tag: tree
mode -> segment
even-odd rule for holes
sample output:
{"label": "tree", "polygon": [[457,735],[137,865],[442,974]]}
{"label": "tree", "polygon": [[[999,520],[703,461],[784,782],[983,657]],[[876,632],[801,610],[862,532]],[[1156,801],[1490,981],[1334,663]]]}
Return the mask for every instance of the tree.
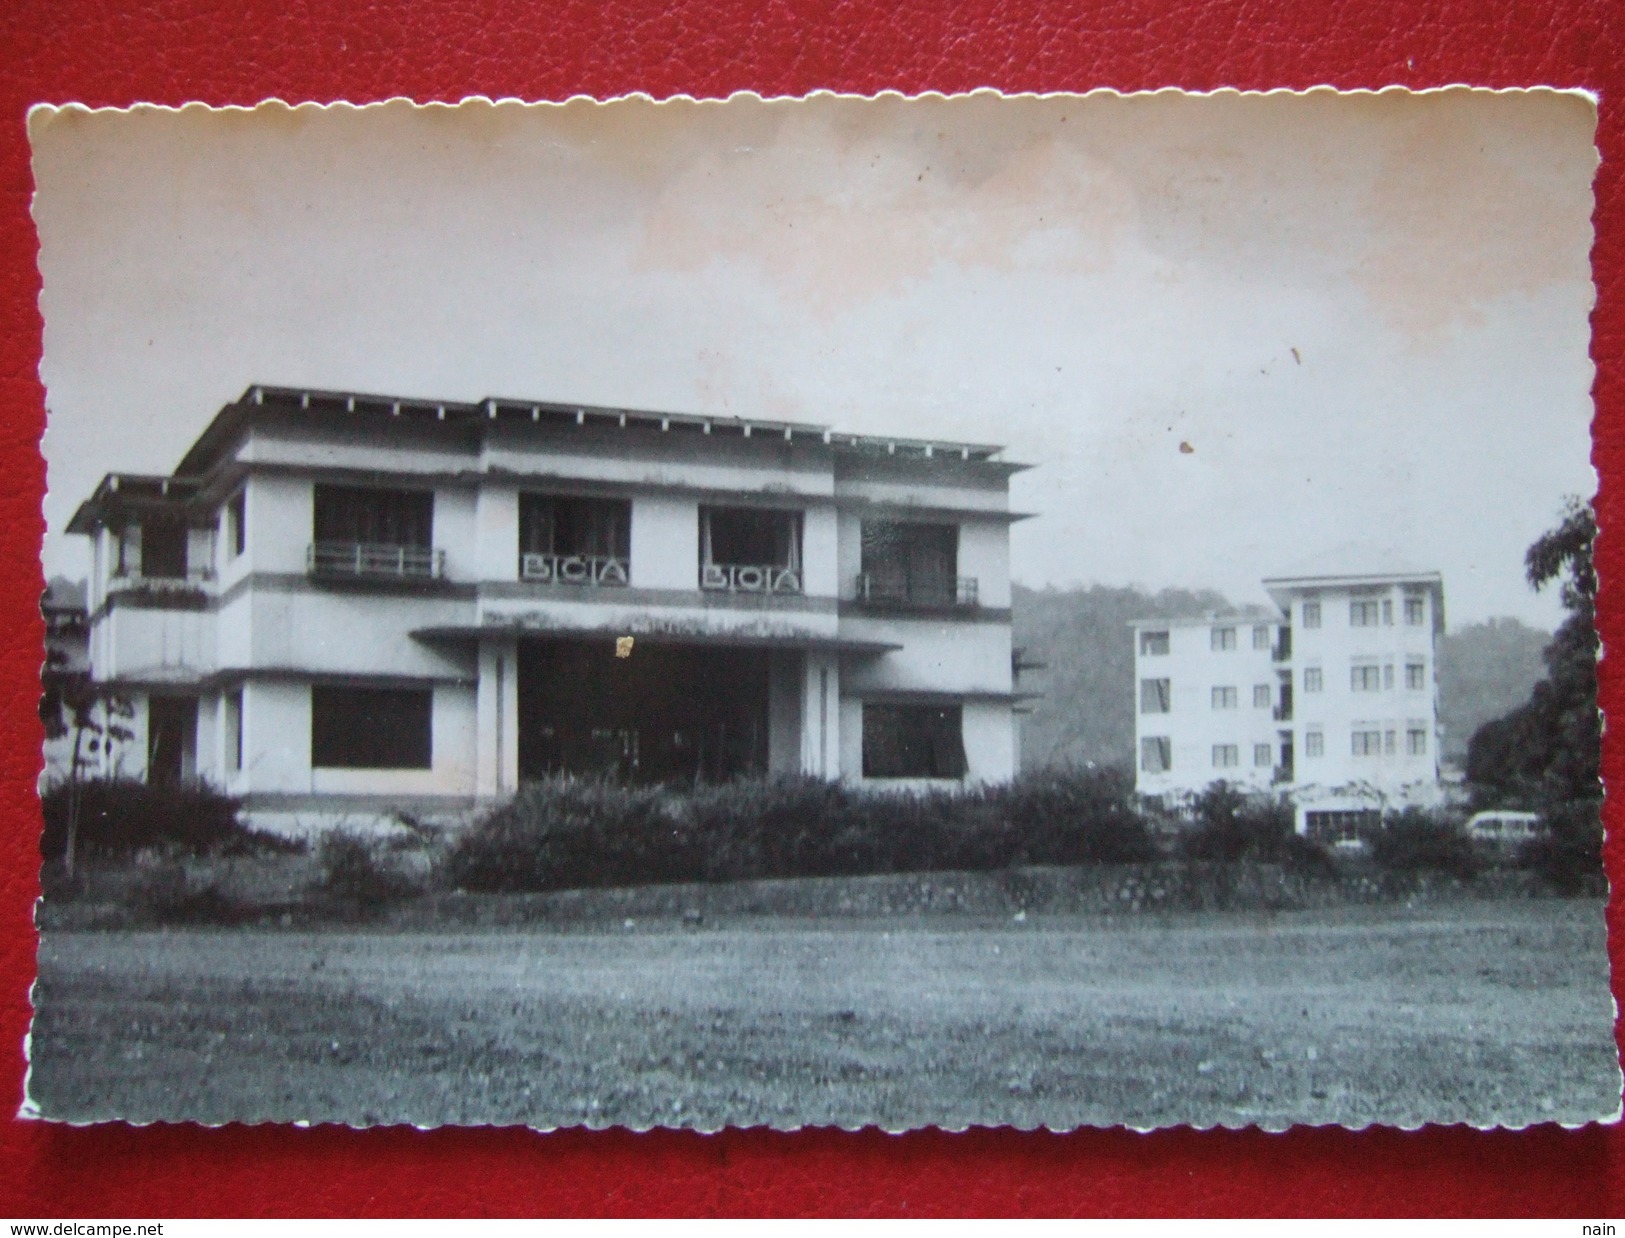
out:
{"label": "tree", "polygon": [[1523,706],[1481,727],[1469,742],[1467,778],[1480,792],[1503,802],[1522,802],[1534,807],[1600,799],[1600,725],[1597,711],[1596,658],[1598,645],[1594,622],[1596,583],[1592,552],[1596,531],[1594,515],[1588,503],[1570,498],[1558,526],[1532,543],[1525,558],[1527,580],[1538,591],[1559,580],[1559,597],[1568,614],[1543,654],[1546,673]]}
{"label": "tree", "polygon": [[64,866],[67,877],[74,876],[78,828],[87,763],[94,759],[105,774],[112,774],[115,747],[135,738],[130,724],[135,708],[125,696],[101,692],[86,671],[69,670],[65,656],[55,649],[47,654],[45,688],[39,709],[49,738],[59,738],[72,733],[73,743],[68,776],[68,806]]}

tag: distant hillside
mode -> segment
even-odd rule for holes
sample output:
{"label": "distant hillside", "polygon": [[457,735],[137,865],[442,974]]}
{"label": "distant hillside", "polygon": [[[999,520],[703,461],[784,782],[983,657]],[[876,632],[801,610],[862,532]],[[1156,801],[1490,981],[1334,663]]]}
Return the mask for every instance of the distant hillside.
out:
{"label": "distant hillside", "polygon": [[1013,600],[1014,642],[1026,660],[1046,663],[1046,669],[1024,673],[1019,687],[1045,694],[1029,704],[1033,713],[1022,720],[1022,767],[1041,768],[1048,765],[1132,763],[1134,739],[1134,657],[1129,622],[1138,618],[1187,617],[1230,608],[1227,599],[1213,591],[1165,590],[1154,595],[1134,588],[1091,587],[1087,589],[1037,591],[1016,585]]}
{"label": "distant hillside", "polygon": [[1444,636],[1439,648],[1440,710],[1445,729],[1443,753],[1448,760],[1463,761],[1470,737],[1483,723],[1506,714],[1527,700],[1535,683],[1546,674],[1541,654],[1552,635],[1511,618],[1499,618],[1465,626]]}
{"label": "distant hillside", "polygon": [[[1166,590],[1155,594],[1130,587],[1034,590],[1016,586],[1013,601],[1015,642],[1026,660],[1046,663],[1046,669],[1024,673],[1020,688],[1043,693],[1022,725],[1022,765],[1030,769],[1050,765],[1133,762],[1134,713],[1133,652],[1129,622],[1137,618],[1194,616],[1232,608],[1225,596],[1213,591]],[[1522,703],[1544,671],[1540,654],[1551,635],[1510,618],[1468,625],[1442,639],[1439,650],[1440,710],[1445,732],[1444,756],[1460,760],[1476,727]]]}

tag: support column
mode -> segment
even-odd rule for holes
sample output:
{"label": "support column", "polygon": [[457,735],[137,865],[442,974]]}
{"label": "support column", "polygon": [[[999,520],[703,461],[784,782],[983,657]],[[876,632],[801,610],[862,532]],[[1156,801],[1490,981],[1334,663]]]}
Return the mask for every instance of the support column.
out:
{"label": "support column", "polygon": [[840,778],[840,742],[839,717],[840,687],[838,654],[821,651],[809,651],[805,660],[805,676],[802,695],[802,771],[812,776],[832,780]]}
{"label": "support column", "polygon": [[476,792],[481,797],[501,797],[517,790],[518,745],[517,640],[497,638],[482,641],[479,653],[479,670],[476,697],[476,749],[477,753]]}

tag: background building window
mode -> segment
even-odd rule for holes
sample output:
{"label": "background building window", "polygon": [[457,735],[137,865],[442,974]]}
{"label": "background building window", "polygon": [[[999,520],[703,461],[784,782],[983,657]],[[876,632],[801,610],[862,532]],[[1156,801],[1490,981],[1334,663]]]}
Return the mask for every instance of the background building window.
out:
{"label": "background building window", "polygon": [[1272,704],[1272,688],[1267,684],[1254,685],[1253,692],[1253,704],[1255,708],[1270,708]]}
{"label": "background building window", "polygon": [[1379,603],[1375,600],[1361,600],[1357,599],[1350,602],[1350,625],[1354,627],[1372,627],[1378,625],[1379,611]]}
{"label": "background building window", "polygon": [[1214,627],[1211,633],[1211,648],[1215,651],[1231,651],[1237,648],[1236,628],[1232,627]]}
{"label": "background building window", "polygon": [[1386,599],[1382,601],[1382,622],[1384,626],[1392,626],[1394,621],[1394,613],[1392,600]]}
{"label": "background building window", "polygon": [[865,778],[962,778],[967,770],[963,737],[961,706],[872,704],[863,705],[862,758]]}
{"label": "background building window", "polygon": [[1369,665],[1356,665],[1351,668],[1351,690],[1359,692],[1372,692],[1379,691],[1381,687],[1381,668],[1374,664]]}
{"label": "background building window", "polygon": [[1142,656],[1164,656],[1169,654],[1170,648],[1170,641],[1169,632],[1165,630],[1159,631],[1141,631],[1140,636],[1140,652]]}
{"label": "background building window", "polygon": [[1262,768],[1267,768],[1271,766],[1273,761],[1273,753],[1272,746],[1268,743],[1258,743],[1253,745],[1253,758],[1255,767]]}
{"label": "background building window", "polygon": [[1238,705],[1238,689],[1233,686],[1214,686],[1211,691],[1211,701],[1213,709],[1235,709]]}
{"label": "background building window", "polygon": [[1384,732],[1384,751],[1385,755],[1396,755],[1396,733],[1394,729],[1389,729]]}
{"label": "background building window", "polygon": [[1421,626],[1425,619],[1425,599],[1419,596],[1409,596],[1404,599],[1404,613],[1405,623],[1409,626]]}
{"label": "background building window", "polygon": [[1215,768],[1233,768],[1239,765],[1239,747],[1235,744],[1215,744],[1212,750],[1212,763]]}
{"label": "background building window", "polygon": [[1393,690],[1395,681],[1395,669],[1392,663],[1386,663],[1383,667],[1383,686],[1384,690]]}
{"label": "background building window", "polygon": [[314,685],[311,691],[311,763],[314,768],[425,769],[432,768],[432,689],[366,688]]}
{"label": "background building window", "polygon": [[1252,630],[1252,648],[1257,651],[1269,650],[1271,646],[1271,639],[1270,628],[1266,625],[1255,625]]}
{"label": "background building window", "polygon": [[1141,680],[1141,713],[1146,714],[1165,714],[1171,711],[1171,681],[1166,678]]}
{"label": "background building window", "polygon": [[1427,751],[1427,733],[1425,729],[1412,728],[1407,731],[1407,751],[1409,755],[1415,756],[1426,755]]}
{"label": "background building window", "polygon": [[1169,771],[1171,767],[1171,739],[1167,737],[1148,737],[1141,740],[1141,769],[1145,772],[1155,774]]}
{"label": "background building window", "polygon": [[1303,673],[1303,687],[1305,692],[1319,692],[1323,690],[1323,670],[1318,667],[1307,667]]}
{"label": "background building window", "polygon": [[1324,737],[1322,732],[1316,731],[1310,731],[1305,734],[1304,743],[1304,749],[1306,757],[1321,757],[1324,753]]}
{"label": "background building window", "polygon": [[1357,756],[1377,756],[1381,754],[1382,734],[1381,730],[1357,730],[1352,733],[1352,755]]}
{"label": "background building window", "polygon": [[1302,606],[1302,620],[1304,628],[1319,628],[1321,624],[1321,606],[1318,602],[1304,602]]}
{"label": "background building window", "polygon": [[1406,664],[1406,687],[1410,690],[1423,690],[1426,686],[1426,666],[1424,662],[1413,661]]}

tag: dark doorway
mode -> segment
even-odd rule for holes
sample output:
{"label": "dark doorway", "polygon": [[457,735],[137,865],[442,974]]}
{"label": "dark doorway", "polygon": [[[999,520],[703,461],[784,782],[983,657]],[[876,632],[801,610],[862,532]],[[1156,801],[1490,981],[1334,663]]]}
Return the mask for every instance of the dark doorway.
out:
{"label": "dark doorway", "polygon": [[629,657],[617,657],[614,641],[522,641],[518,661],[519,721],[519,774],[523,781],[558,773],[601,774],[635,782],[716,782],[745,774],[765,772],[768,766],[768,656],[765,650],[634,645]]}
{"label": "dark doorway", "polygon": [[150,697],[148,706],[147,782],[151,785],[172,786],[191,781],[195,776],[195,750],[197,723],[197,700],[189,697]]}

